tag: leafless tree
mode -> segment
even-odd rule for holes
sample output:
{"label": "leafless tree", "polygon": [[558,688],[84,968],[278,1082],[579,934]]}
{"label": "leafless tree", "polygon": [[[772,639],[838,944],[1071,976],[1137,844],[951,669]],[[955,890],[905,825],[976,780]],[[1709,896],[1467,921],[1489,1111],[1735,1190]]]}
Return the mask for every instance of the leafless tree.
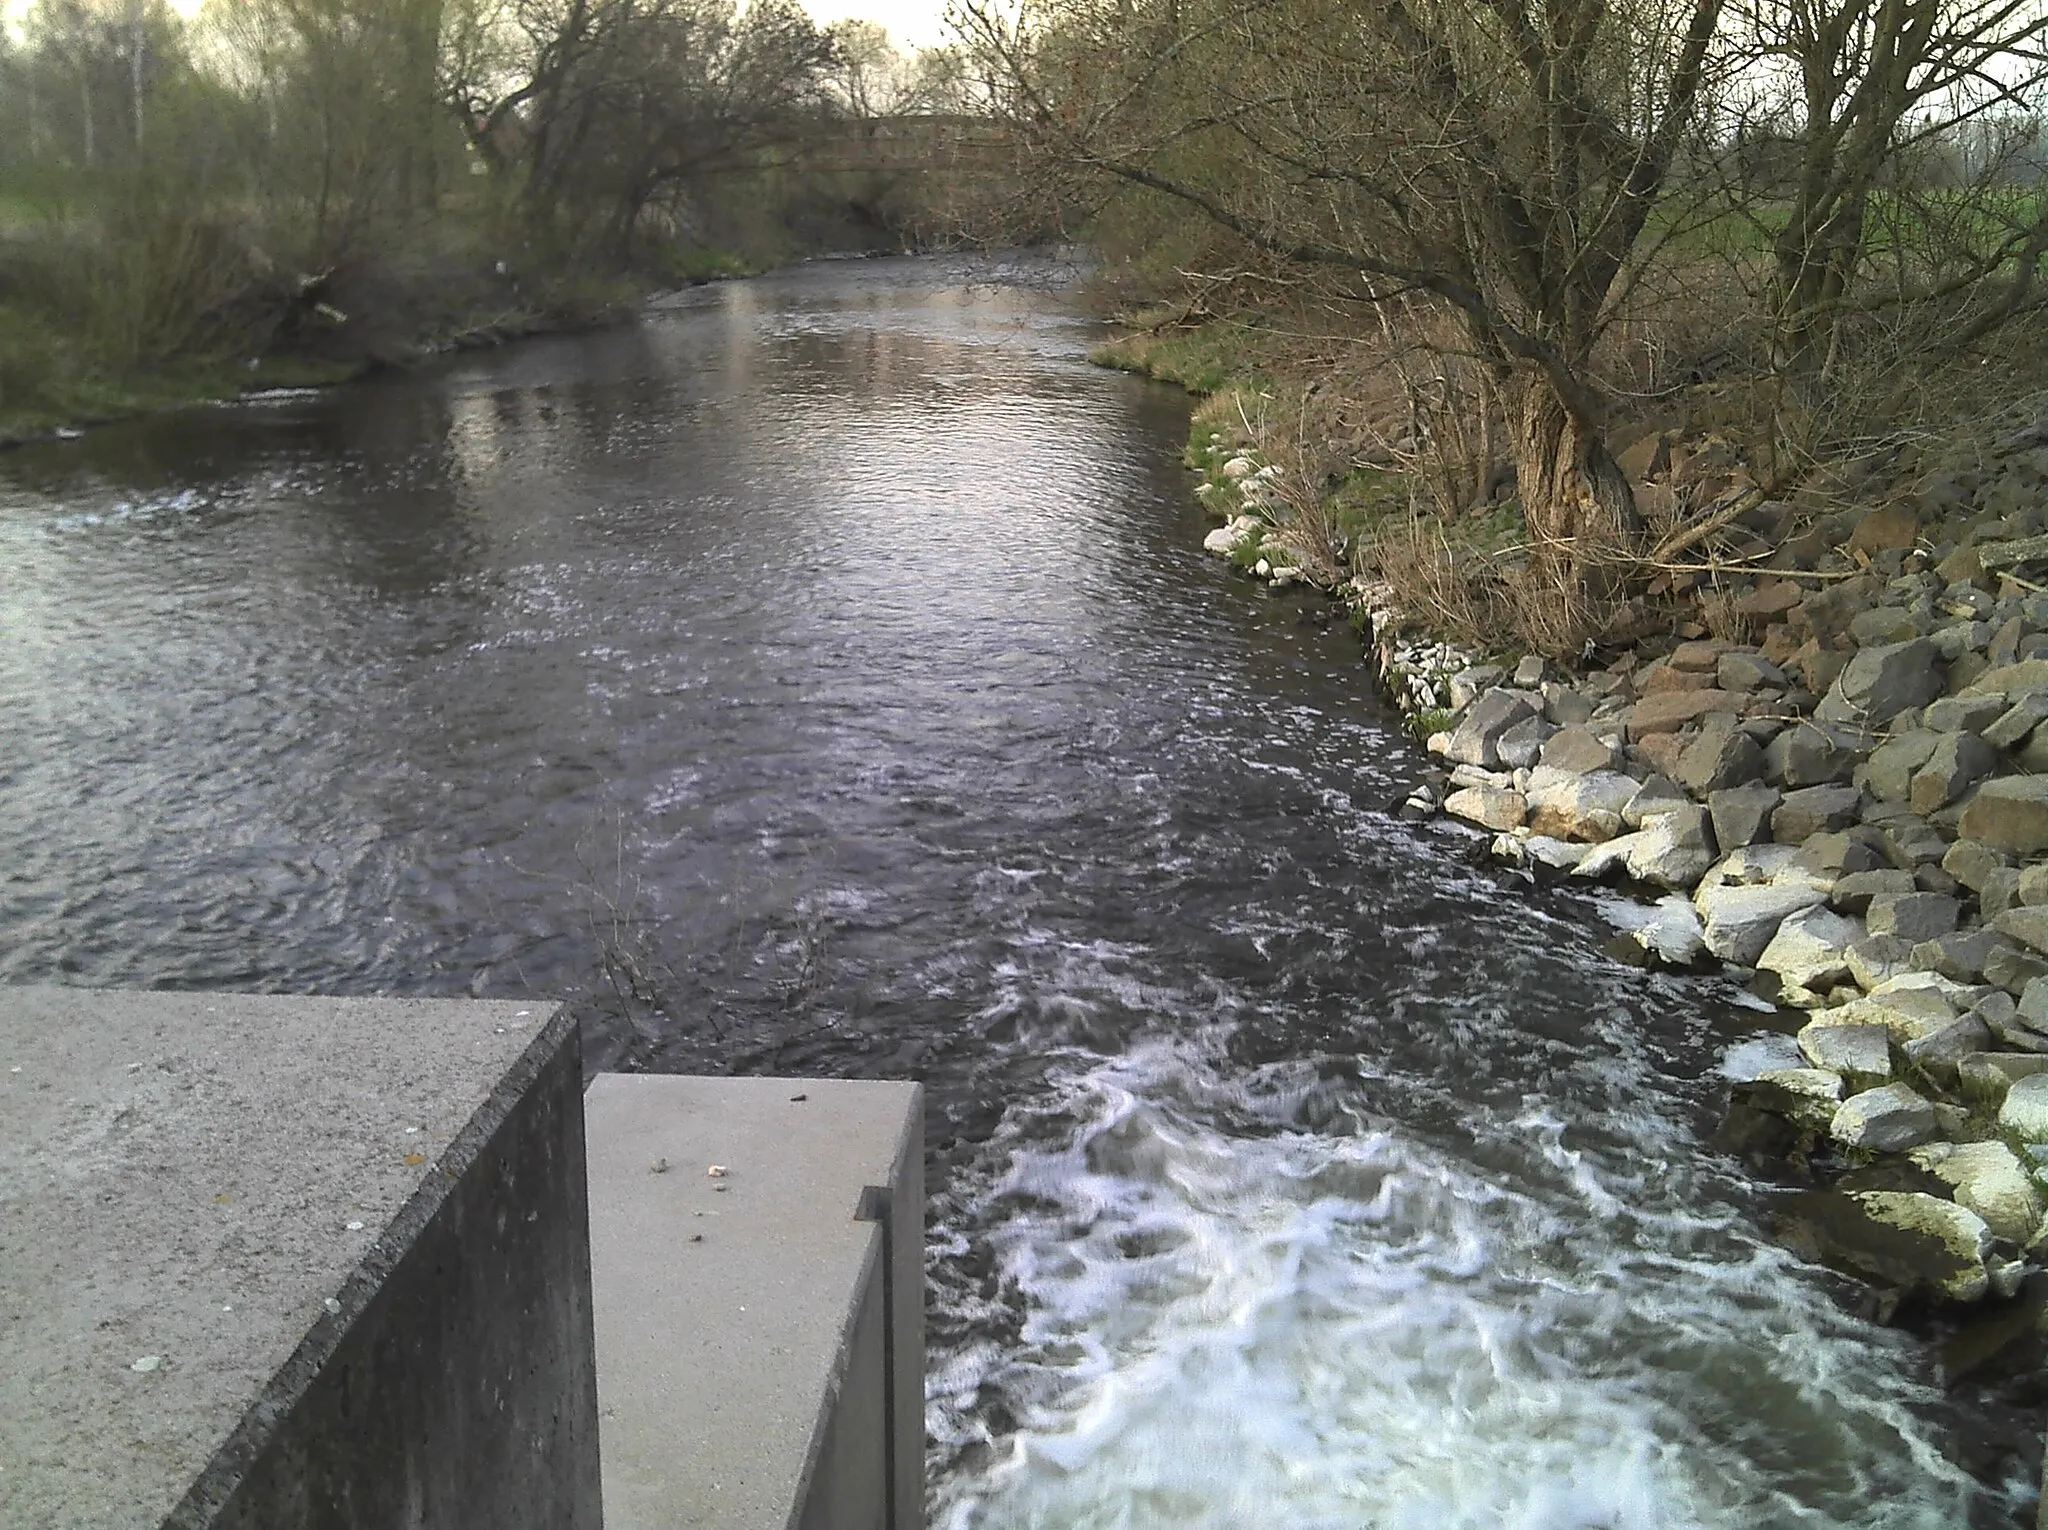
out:
{"label": "leafless tree", "polygon": [[969,0],[963,25],[1000,89],[1009,118],[1050,159],[1169,199],[1260,250],[1333,277],[1342,297],[1371,305],[1406,296],[1454,317],[1461,347],[1499,378],[1535,563],[1564,590],[1611,584],[1641,543],[1644,525],[1606,441],[1609,407],[1596,371],[1597,350],[1659,239],[1653,221],[1714,69],[1722,0],[1617,4],[1602,0],[1051,0],[1017,11]]}

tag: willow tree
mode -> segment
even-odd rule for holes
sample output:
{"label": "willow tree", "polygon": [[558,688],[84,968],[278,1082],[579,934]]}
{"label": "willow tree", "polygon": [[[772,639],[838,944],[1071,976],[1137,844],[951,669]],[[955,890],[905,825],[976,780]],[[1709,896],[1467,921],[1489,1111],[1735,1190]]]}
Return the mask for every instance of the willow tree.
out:
{"label": "willow tree", "polygon": [[1658,234],[1654,221],[1710,80],[1721,0],[1023,0],[1023,9],[971,0],[964,27],[995,75],[1011,123],[1052,161],[1162,196],[1282,261],[1335,274],[1345,295],[1362,303],[1423,302],[1450,319],[1455,342],[1503,383],[1514,464],[1539,568],[1566,593],[1613,581],[1640,548],[1645,526],[1607,443],[1608,406],[1596,374],[1599,349]]}

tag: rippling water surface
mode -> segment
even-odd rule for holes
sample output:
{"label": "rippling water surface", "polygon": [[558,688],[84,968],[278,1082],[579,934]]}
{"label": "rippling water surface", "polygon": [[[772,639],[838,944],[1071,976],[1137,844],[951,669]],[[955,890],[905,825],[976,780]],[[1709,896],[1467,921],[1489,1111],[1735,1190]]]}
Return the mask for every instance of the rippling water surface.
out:
{"label": "rippling water surface", "polygon": [[418,377],[166,417],[0,460],[0,980],[289,991],[574,995],[599,1065],[923,1078],[930,1096],[934,1520],[955,1527],[1435,1527],[1943,1526],[2008,1523],[2025,1491],[1968,1477],[1917,1347],[1841,1314],[1827,1281],[1764,1241],[1755,1191],[1700,1144],[1718,1058],[1745,1015],[1709,985],[1649,978],[1605,962],[1592,903],[1509,891],[1466,865],[1462,838],[1386,815],[1417,762],[1369,696],[1354,640],[1207,562],[1176,455],[1186,400],[1084,363],[1089,333],[1047,262],[831,264],[689,294],[629,330],[531,344]]}

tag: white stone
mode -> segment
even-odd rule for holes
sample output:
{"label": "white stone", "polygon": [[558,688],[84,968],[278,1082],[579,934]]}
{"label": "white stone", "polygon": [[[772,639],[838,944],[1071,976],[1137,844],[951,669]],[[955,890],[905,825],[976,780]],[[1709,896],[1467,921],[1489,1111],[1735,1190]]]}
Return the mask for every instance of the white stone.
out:
{"label": "white stone", "polygon": [[1757,968],[1777,973],[1785,989],[1821,991],[1848,976],[1844,954],[1848,946],[1865,936],[1861,922],[1815,905],[1786,917],[1756,962]]}
{"label": "white stone", "polygon": [[1571,839],[1606,841],[1621,833],[1624,809],[1640,788],[1631,778],[1609,770],[1577,774],[1541,764],[1531,770],[1528,790],[1531,824],[1538,832]]}
{"label": "white stone", "polygon": [[1922,1144],[1936,1134],[1937,1124],[1932,1104],[1903,1083],[1891,1083],[1853,1095],[1837,1108],[1830,1127],[1830,1135],[1843,1145],[1881,1152],[1901,1151]]}
{"label": "white stone", "polygon": [[1527,806],[1520,793],[1481,785],[1461,789],[1452,793],[1444,801],[1444,811],[1452,816],[1498,831],[1516,828],[1522,823]]}
{"label": "white stone", "polygon": [[1669,966],[1690,966],[1705,954],[1701,923],[1689,900],[1676,894],[1669,894],[1648,907],[1633,905],[1616,913],[1616,921],[1643,948]]}
{"label": "white stone", "polygon": [[1708,950],[1721,959],[1745,966],[1754,966],[1786,917],[1822,903],[1825,896],[1810,887],[1703,882],[1693,899],[1705,922],[1704,940]]}
{"label": "white stone", "polygon": [[2048,1074],[2035,1074],[2015,1081],[2008,1090],[1999,1111],[1998,1121],[2001,1129],[2012,1133],[2025,1143],[2048,1143]]}
{"label": "white stone", "polygon": [[1965,1144],[1933,1143],[1912,1150],[1911,1160],[1952,1187],[1956,1202],[1978,1214],[1996,1235],[2024,1247],[2039,1229],[2043,1213],[2040,1198],[2018,1158],[2004,1142],[1990,1141]]}
{"label": "white stone", "polygon": [[1792,865],[1799,852],[1797,845],[1758,844],[1736,849],[1715,865],[1702,879],[1702,887],[1753,885],[1768,883]]}
{"label": "white stone", "polygon": [[1873,1221],[1935,1238],[1958,1262],[1959,1268],[1938,1286],[1943,1294],[1961,1303],[1981,1300],[1990,1287],[1985,1263],[1992,1251],[1992,1231],[1978,1214],[1945,1199],[1914,1192],[1862,1191],[1851,1195]]}
{"label": "white stone", "polygon": [[1816,1067],[1845,1077],[1853,1088],[1873,1087],[1890,1081],[1893,1075],[1889,1037],[1882,1027],[1858,1025],[1825,1025],[1812,1021],[1799,1032],[1798,1043],[1802,1054]]}
{"label": "white stone", "polygon": [[1675,890],[1690,890],[1713,863],[1714,853],[1707,812],[1695,805],[1685,805],[1657,815],[1635,834],[1625,864],[1633,879]]}

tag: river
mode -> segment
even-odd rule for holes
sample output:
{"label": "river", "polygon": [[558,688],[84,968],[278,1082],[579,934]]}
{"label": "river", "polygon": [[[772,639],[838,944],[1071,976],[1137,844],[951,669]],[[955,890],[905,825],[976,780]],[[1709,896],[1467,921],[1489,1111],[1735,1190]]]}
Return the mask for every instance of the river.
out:
{"label": "river", "polygon": [[292,992],[571,996],[584,1010],[592,1066],[922,1078],[929,1088],[933,1522],[951,1528],[1546,1530],[2009,1524],[2028,1494],[2018,1464],[1984,1474],[1918,1343],[1848,1316],[1835,1284],[1768,1241],[1759,1189],[1705,1147],[1724,1049],[1762,1019],[1723,984],[1644,975],[1599,954],[1610,932],[1591,898],[1523,892],[1470,865],[1464,832],[1391,818],[1420,761],[1370,694],[1356,639],[1312,597],[1278,598],[1209,560],[1178,456],[1186,399],[1089,365],[1071,268],[1035,259],[832,262],[677,296],[633,326],[459,359],[434,372],[152,418],[0,458],[0,980]]}

